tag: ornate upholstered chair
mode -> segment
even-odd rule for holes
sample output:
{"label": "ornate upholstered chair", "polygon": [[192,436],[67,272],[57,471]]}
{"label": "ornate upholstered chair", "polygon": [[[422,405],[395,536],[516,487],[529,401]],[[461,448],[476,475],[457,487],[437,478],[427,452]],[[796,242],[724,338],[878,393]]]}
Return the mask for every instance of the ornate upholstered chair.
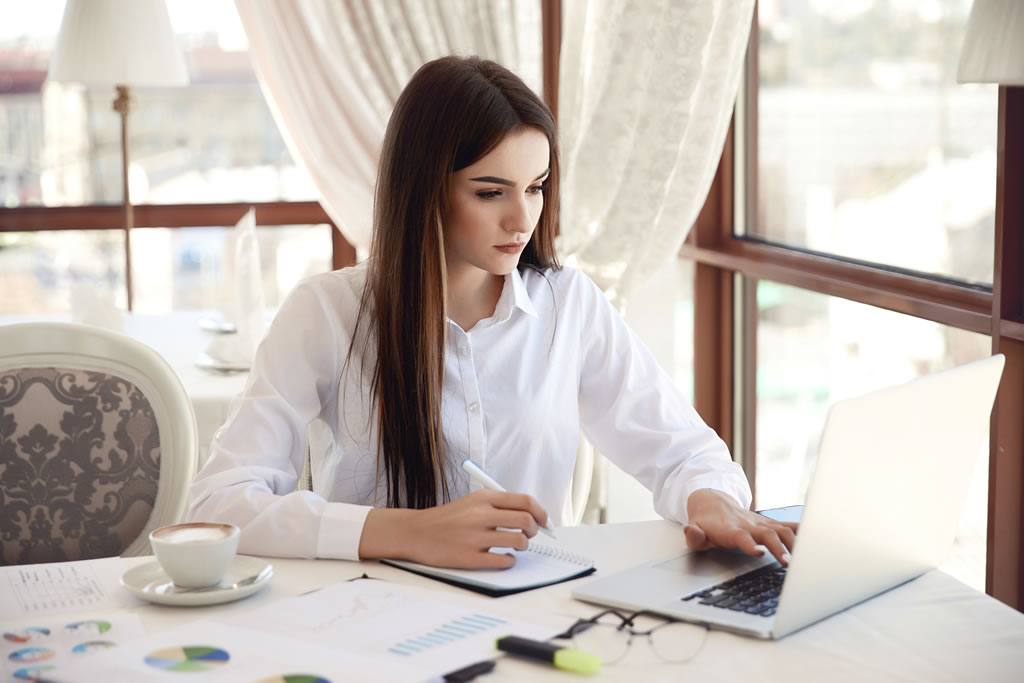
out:
{"label": "ornate upholstered chair", "polygon": [[187,490],[197,468],[197,433],[191,404],[177,375],[156,351],[129,337],[97,327],[67,323],[36,323],[0,325],[0,564],[23,564],[149,553],[148,533],[155,527],[179,521],[184,516]]}

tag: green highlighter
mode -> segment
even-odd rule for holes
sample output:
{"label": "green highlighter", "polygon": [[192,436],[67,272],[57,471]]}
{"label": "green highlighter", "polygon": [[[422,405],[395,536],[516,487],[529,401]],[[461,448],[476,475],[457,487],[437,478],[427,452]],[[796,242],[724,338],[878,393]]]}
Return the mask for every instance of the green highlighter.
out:
{"label": "green highlighter", "polygon": [[561,647],[550,643],[514,636],[506,636],[495,640],[496,649],[521,657],[552,664],[556,667],[565,670],[585,674],[593,674],[599,671],[601,664],[601,660],[599,656],[578,649]]}

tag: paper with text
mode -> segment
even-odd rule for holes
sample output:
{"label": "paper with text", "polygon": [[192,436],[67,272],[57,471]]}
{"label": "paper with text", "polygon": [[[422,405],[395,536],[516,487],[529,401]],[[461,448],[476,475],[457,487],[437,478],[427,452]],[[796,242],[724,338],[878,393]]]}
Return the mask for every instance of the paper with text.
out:
{"label": "paper with text", "polygon": [[233,620],[238,625],[291,637],[350,653],[361,654],[379,661],[413,667],[422,678],[444,674],[480,660],[497,656],[494,639],[510,634],[537,639],[547,639],[567,628],[573,619],[544,613],[526,614],[486,599],[443,593],[372,579],[364,579],[331,585],[307,595],[282,600]]}
{"label": "paper with text", "polygon": [[113,557],[90,560],[0,567],[0,621],[38,615],[51,615],[89,610],[93,611],[120,607],[135,604],[135,599],[120,587],[119,580],[123,571],[122,558]]}

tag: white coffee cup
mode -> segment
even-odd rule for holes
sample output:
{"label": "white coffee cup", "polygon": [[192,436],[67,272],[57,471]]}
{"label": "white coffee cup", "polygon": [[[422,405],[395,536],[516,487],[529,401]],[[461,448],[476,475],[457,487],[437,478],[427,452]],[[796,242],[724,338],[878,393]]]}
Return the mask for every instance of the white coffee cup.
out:
{"label": "white coffee cup", "polygon": [[161,527],[150,532],[149,539],[159,564],[178,587],[195,588],[215,585],[222,580],[236,553],[241,532],[236,525],[225,523],[201,522],[191,522]]}

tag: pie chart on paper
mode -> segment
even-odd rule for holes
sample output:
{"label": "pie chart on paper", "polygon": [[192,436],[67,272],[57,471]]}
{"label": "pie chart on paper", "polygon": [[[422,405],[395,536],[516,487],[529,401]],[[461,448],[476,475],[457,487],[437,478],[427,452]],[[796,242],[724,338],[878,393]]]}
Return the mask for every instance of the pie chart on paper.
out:
{"label": "pie chart on paper", "polygon": [[115,647],[116,643],[109,641],[87,641],[74,646],[71,651],[76,654],[79,654]]}
{"label": "pie chart on paper", "polygon": [[43,665],[41,666],[32,666],[26,667],[13,671],[12,675],[15,680],[36,681],[45,680],[44,672],[55,668],[51,665]]}
{"label": "pie chart on paper", "polygon": [[55,651],[47,648],[30,647],[20,649],[7,656],[12,662],[29,663],[42,661],[55,657]]}
{"label": "pie chart on paper", "polygon": [[50,635],[50,629],[43,627],[35,627],[31,626],[18,631],[5,632],[4,637],[8,642],[22,643],[29,642],[30,640],[42,638]]}
{"label": "pie chart on paper", "polygon": [[152,652],[145,657],[146,664],[154,668],[174,672],[210,672],[218,670],[229,662],[230,656],[226,651],[212,646],[197,646],[189,646],[171,647]]}
{"label": "pie chart on paper", "polygon": [[77,631],[86,632],[94,630],[98,633],[103,633],[109,631],[112,627],[110,623],[102,620],[86,620],[67,624],[65,628],[71,631]]}

